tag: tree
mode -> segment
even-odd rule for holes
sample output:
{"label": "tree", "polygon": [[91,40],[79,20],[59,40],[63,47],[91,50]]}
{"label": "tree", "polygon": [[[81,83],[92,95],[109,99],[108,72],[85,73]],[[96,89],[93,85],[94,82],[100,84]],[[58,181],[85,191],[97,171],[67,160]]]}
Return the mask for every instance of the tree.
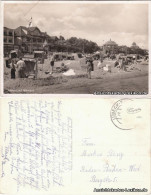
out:
{"label": "tree", "polygon": [[96,51],[100,50],[99,46],[94,42],[86,40],[86,39],[77,38],[75,37],[71,37],[71,38],[66,40],[66,42],[72,46],[76,52],[88,53],[92,53]]}

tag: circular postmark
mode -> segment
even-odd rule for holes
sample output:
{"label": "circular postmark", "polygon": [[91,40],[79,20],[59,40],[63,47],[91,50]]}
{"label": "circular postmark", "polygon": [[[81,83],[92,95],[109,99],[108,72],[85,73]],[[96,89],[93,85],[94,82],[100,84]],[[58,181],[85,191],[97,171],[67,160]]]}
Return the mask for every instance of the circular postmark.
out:
{"label": "circular postmark", "polygon": [[114,125],[118,128],[122,130],[130,130],[134,129],[141,117],[140,112],[141,114],[142,108],[141,110],[140,104],[136,103],[138,102],[132,99],[130,99],[124,98],[126,99],[121,99],[115,102],[112,107],[110,113],[111,120]]}

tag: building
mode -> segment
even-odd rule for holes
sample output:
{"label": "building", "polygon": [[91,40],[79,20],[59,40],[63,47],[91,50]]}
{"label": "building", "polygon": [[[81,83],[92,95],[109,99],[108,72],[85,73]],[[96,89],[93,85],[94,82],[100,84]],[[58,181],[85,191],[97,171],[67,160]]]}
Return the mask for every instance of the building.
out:
{"label": "building", "polygon": [[110,39],[110,40],[106,42],[103,46],[103,49],[104,53],[109,54],[114,54],[118,53],[118,44],[113,41]]}
{"label": "building", "polygon": [[4,53],[8,53],[12,50],[14,49],[14,30],[6,27],[4,27],[4,34],[3,38],[4,46]]}
{"label": "building", "polygon": [[48,36],[46,32],[41,32],[39,28],[37,27],[28,27],[20,26],[14,30],[15,36],[15,41],[14,45],[17,47],[18,46],[23,52],[27,52],[31,53],[35,50],[43,50],[45,46],[46,48],[47,43],[46,40]]}
{"label": "building", "polygon": [[64,42],[63,37],[59,38],[56,36],[50,36],[45,32],[39,31],[41,30],[37,27],[30,27],[26,28],[26,27],[21,26],[16,29],[15,30],[15,45],[20,45],[22,50],[23,51],[31,53],[36,50],[39,50],[54,51],[52,52],[57,51],[59,45],[60,45]]}
{"label": "building", "polygon": [[139,46],[134,42],[133,41],[131,48],[134,49],[139,49]]}
{"label": "building", "polygon": [[17,49],[24,53],[31,53],[36,50],[57,51],[58,46],[63,44],[65,41],[63,38],[63,37],[58,38],[57,36],[49,36],[46,32],[42,32],[38,27],[31,27],[19,26],[18,28],[14,29],[10,29],[6,27],[4,27],[4,53],[5,55],[14,49]]}
{"label": "building", "polygon": [[47,42],[47,47],[49,51],[56,52],[57,51],[57,47],[59,44],[59,38],[56,36],[51,36],[47,35],[47,40],[46,38]]}

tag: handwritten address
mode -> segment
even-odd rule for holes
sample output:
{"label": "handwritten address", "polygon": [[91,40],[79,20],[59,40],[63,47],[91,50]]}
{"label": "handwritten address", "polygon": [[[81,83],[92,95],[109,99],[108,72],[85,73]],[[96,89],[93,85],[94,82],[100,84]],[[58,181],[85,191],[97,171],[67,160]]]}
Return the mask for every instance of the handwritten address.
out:
{"label": "handwritten address", "polygon": [[[46,190],[53,186],[63,186],[70,181],[71,177],[72,163],[72,118],[67,116],[67,117],[64,116],[62,110],[62,101],[55,102],[47,101],[11,101],[8,103],[9,111],[9,129],[5,132],[4,139],[5,145],[2,147],[1,152],[2,161],[1,164],[1,178],[11,175],[12,179],[16,182],[16,187],[18,192],[22,186],[22,189],[28,185],[32,188],[39,190],[41,189]],[[65,177],[68,173],[69,177]]]}
{"label": "handwritten address", "polygon": [[129,162],[125,164],[123,163],[126,162],[126,158],[125,153],[124,153],[118,149],[119,150],[112,149],[104,150],[96,144],[95,144],[91,138],[85,138],[81,140],[81,151],[80,155],[82,159],[82,162],[79,168],[81,175],[85,175],[85,176],[88,181],[88,182],[96,184],[95,185],[95,187],[101,187],[106,184],[111,184],[115,185],[115,183],[122,182],[121,178],[121,174],[123,178],[123,176],[128,174],[132,176],[131,177],[138,174],[139,175],[142,170],[142,167],[140,162],[134,163]]}

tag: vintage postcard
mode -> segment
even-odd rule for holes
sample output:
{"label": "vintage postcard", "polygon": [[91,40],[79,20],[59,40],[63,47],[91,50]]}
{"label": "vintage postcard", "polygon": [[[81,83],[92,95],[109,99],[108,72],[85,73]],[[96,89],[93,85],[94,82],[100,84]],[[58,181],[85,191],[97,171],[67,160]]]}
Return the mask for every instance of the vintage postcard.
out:
{"label": "vintage postcard", "polygon": [[2,47],[3,52],[1,61],[2,67],[2,87],[3,95],[16,94],[83,94],[106,95],[149,95],[149,1],[116,1],[105,2],[99,1],[73,1],[69,2],[59,1],[16,1],[2,1],[2,24],[1,29],[3,46]]}
{"label": "vintage postcard", "polygon": [[0,142],[1,146],[0,165],[0,193],[37,194],[62,195],[91,195],[97,192],[104,194],[117,194],[121,195],[125,193],[128,195],[132,194],[139,195],[137,194],[145,195],[151,192],[150,147],[151,103],[151,99],[109,99],[83,98],[79,99],[69,98],[2,98],[0,102],[1,109],[0,118],[1,116]]}

